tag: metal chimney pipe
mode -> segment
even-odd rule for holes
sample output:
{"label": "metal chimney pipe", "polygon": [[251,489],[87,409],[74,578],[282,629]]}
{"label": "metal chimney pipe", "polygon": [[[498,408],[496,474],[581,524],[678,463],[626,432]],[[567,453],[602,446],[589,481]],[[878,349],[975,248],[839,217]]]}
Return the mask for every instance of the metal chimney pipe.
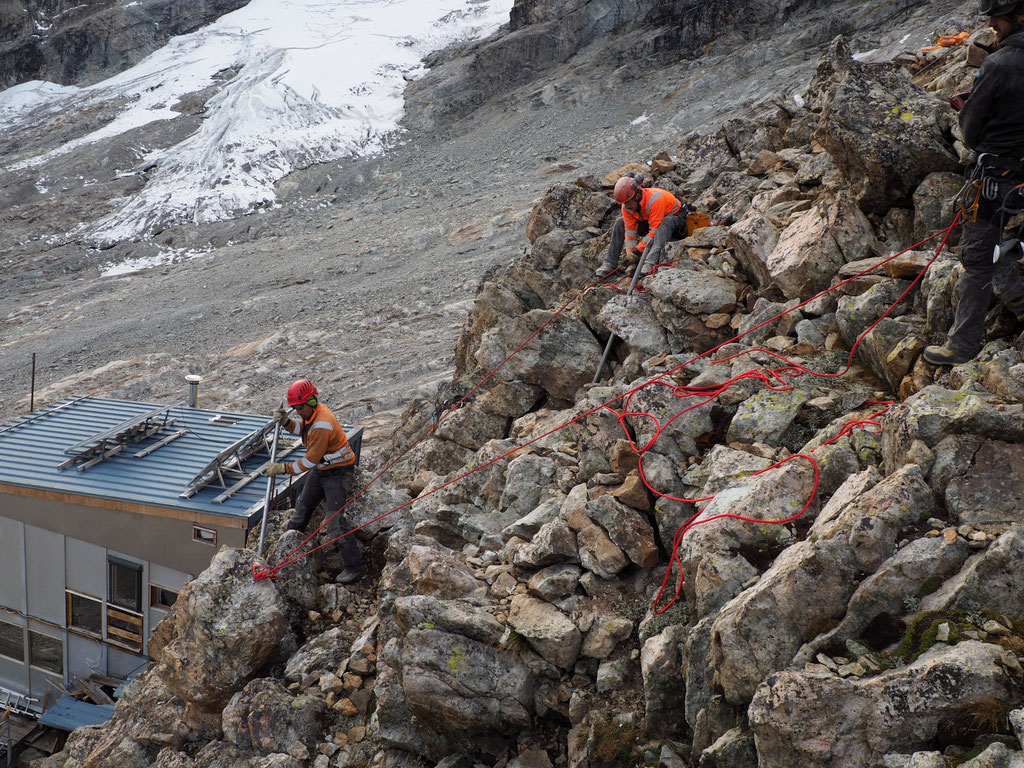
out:
{"label": "metal chimney pipe", "polygon": [[203,380],[202,376],[193,374],[185,375],[185,379],[188,384],[187,406],[191,408],[197,408],[198,394],[199,383]]}

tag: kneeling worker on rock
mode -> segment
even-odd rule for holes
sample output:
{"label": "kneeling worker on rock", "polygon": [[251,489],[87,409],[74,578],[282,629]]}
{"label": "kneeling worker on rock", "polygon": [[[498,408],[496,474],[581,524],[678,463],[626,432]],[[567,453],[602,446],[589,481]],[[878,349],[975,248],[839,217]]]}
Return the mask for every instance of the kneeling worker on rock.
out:
{"label": "kneeling worker on rock", "polygon": [[955,319],[945,346],[929,346],[924,350],[923,359],[934,365],[954,365],[969,361],[979,353],[983,345],[985,321],[993,291],[1019,321],[1024,321],[1024,283],[1014,263],[1020,252],[1002,254],[1001,244],[1005,225],[1012,214],[1023,205],[1018,185],[1024,183],[1024,121],[1020,118],[1024,101],[1024,0],[979,0],[979,10],[989,16],[989,24],[996,32],[999,49],[985,60],[975,80],[974,86],[959,115],[964,143],[978,152],[977,162],[967,171],[975,207],[964,212],[968,215],[959,255],[965,271],[956,286],[957,305]]}
{"label": "kneeling worker on rock", "polygon": [[339,422],[329,408],[318,401],[318,391],[308,379],[302,379],[292,384],[287,391],[287,403],[298,412],[299,418],[292,418],[282,409],[275,410],[274,416],[288,432],[300,435],[306,450],[303,458],[287,463],[271,463],[265,472],[269,476],[287,474],[293,476],[303,475],[296,505],[286,529],[304,531],[314,510],[321,501],[326,501],[327,529],[330,538],[335,539],[343,570],[336,577],[337,583],[351,583],[361,577],[366,569],[360,545],[351,533],[352,527],[339,511],[350,498],[356,457]]}
{"label": "kneeling worker on rock", "polygon": [[[613,190],[613,197],[621,206],[621,215],[613,227],[611,243],[603,263],[594,274],[601,279],[616,270],[623,247],[630,262],[638,260],[637,269],[642,269],[645,263],[652,270],[668,241],[684,238],[687,234],[687,206],[666,190],[655,188],[643,188],[638,179],[628,174],[617,181]],[[646,229],[646,234],[640,239],[641,229]]]}

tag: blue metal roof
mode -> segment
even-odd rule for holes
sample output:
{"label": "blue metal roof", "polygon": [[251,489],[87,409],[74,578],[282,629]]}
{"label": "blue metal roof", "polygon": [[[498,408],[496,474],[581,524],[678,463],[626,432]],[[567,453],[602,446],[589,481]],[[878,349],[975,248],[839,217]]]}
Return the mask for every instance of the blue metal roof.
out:
{"label": "blue metal roof", "polygon": [[[169,406],[168,418],[175,422],[156,434],[133,442],[119,453],[78,471],[83,462],[61,469],[70,457],[67,450],[90,445],[90,439],[144,416],[160,407],[153,404],[93,397],[71,398],[0,427],[0,484],[236,518],[251,518],[261,513],[267,482],[260,476],[222,502],[214,501],[226,488],[216,481],[188,498],[180,498],[197,474],[203,470],[220,452],[266,426],[268,417],[191,408],[181,405]],[[243,462],[242,471],[253,472],[270,458],[265,449]],[[181,429],[186,433],[139,458],[134,454],[155,445]],[[210,420],[218,417],[225,420],[219,424]]]}
{"label": "blue metal roof", "polygon": [[107,722],[114,712],[114,705],[99,705],[77,700],[64,694],[56,703],[38,718],[39,724],[70,732],[79,727],[93,725],[100,725]]}

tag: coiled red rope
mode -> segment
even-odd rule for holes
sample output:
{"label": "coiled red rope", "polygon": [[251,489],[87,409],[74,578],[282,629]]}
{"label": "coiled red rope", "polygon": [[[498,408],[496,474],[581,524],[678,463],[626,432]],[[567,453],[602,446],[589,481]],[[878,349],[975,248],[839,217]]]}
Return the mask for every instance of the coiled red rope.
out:
{"label": "coiled red rope", "polygon": [[[334,517],[341,513],[434,430],[436,423],[419,435],[414,441],[276,565],[260,568],[253,566],[254,580],[274,579],[280,570],[318,550],[440,491],[515,454],[549,436],[603,410],[611,411],[616,417],[632,447],[639,453],[639,474],[646,488],[658,497],[678,501],[696,503],[710,501],[714,496],[692,499],[671,496],[652,487],[643,472],[643,458],[670,424],[689,411],[711,402],[738,381],[749,378],[757,379],[770,389],[784,391],[792,388],[787,380],[806,374],[824,378],[836,378],[845,375],[852,365],[855,352],[862,341],[915,287],[943,250],[950,234],[961,219],[959,213],[948,227],[869,267],[800,303],[665,371],[637,386],[596,406],[508,451],[462,473],[435,488],[389,510],[343,534],[306,551],[301,551]],[[850,350],[845,368],[835,373],[815,372],[770,350],[755,348],[712,362],[719,365],[754,352],[762,352],[785,363],[777,368],[749,370],[720,385],[693,388],[666,382],[665,378],[823,296],[839,289],[856,279],[877,269],[907,252],[933,240],[941,235],[942,239],[933,256],[906,289],[880,317],[858,336]],[[817,463],[807,454],[794,454],[757,473],[761,474],[798,458],[810,462],[815,473],[811,494],[799,512],[784,519],[766,520],[725,513],[699,520],[703,510],[699,510],[676,531],[664,579],[654,599],[653,608],[658,615],[669,609],[680,596],[685,579],[677,550],[686,533],[694,527],[725,518],[764,524],[780,525],[796,520],[810,507],[817,493],[819,471]],[[653,414],[629,409],[633,396],[650,385],[668,386],[677,397],[698,399],[662,424]],[[588,285],[569,298],[552,316],[438,419],[438,423],[459,407],[557,317],[588,292],[598,286],[596,282]],[[649,418],[657,425],[654,436],[643,446],[636,446],[626,423],[629,416]],[[880,430],[882,424],[877,420],[893,403],[876,403],[885,407],[867,418],[847,422],[839,433],[824,445],[836,441],[855,428],[872,426]],[[679,577],[672,598],[661,608],[659,604],[671,578],[673,566],[678,567]],[[610,406],[622,400],[621,413]],[[655,269],[673,264],[678,260],[655,265]]]}

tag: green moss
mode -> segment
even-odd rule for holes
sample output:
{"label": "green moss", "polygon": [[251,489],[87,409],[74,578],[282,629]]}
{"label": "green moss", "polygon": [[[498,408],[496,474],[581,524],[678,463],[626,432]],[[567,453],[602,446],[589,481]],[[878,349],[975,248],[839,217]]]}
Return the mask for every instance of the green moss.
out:
{"label": "green moss", "polygon": [[928,595],[934,593],[942,583],[942,578],[934,574],[924,582],[917,593],[917,598],[923,598]]}
{"label": "green moss", "polygon": [[949,637],[946,642],[952,646],[961,640],[964,631],[977,628],[964,611],[927,611],[916,617],[909,625],[897,651],[897,655],[908,663],[912,662],[931,647],[936,641],[939,626],[944,623],[948,623],[950,627]]}

